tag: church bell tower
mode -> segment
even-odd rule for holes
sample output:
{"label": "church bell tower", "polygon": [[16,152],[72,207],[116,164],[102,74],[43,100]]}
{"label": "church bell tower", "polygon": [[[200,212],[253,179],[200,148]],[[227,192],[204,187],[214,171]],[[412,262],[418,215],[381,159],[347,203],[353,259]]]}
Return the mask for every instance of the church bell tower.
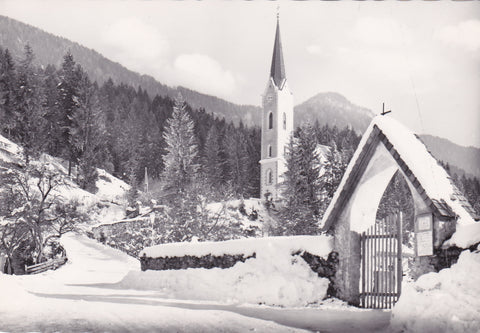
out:
{"label": "church bell tower", "polygon": [[277,13],[277,22],[271,67],[266,89],[262,97],[262,124],[261,147],[261,158],[260,162],[261,166],[260,189],[261,199],[265,199],[268,192],[273,200],[278,200],[281,194],[281,190],[279,186],[283,181],[283,175],[286,171],[285,156],[286,151],[293,132],[293,96],[289,89],[286,78],[282,47],[280,35],[279,17]]}

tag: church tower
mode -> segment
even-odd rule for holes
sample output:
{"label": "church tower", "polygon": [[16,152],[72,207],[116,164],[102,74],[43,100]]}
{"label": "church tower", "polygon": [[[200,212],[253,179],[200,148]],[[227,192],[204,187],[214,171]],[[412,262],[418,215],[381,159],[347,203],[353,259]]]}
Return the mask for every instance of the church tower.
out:
{"label": "church tower", "polygon": [[262,125],[261,148],[261,158],[260,162],[261,166],[260,189],[261,199],[265,199],[265,194],[270,193],[273,200],[279,199],[281,191],[278,185],[283,182],[283,175],[286,171],[285,154],[291,137],[293,133],[293,96],[289,89],[286,78],[282,47],[280,36],[279,18],[277,13],[277,22],[271,67],[266,89],[262,98]]}

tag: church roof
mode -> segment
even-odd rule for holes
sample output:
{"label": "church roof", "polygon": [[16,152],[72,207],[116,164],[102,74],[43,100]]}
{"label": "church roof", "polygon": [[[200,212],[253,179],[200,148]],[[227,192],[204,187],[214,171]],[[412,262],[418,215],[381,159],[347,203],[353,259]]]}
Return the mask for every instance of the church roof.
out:
{"label": "church roof", "polygon": [[440,218],[456,219],[457,226],[473,224],[480,228],[480,223],[475,223],[479,218],[463,195],[454,184],[452,180],[443,168],[429,152],[426,147],[416,135],[391,117],[377,116],[372,121],[369,127],[364,134],[355,153],[350,162],[339,186],[332,200],[323,217],[322,222],[324,230],[328,230],[337,218],[342,209],[345,202],[358,184],[358,175],[364,172],[362,168],[372,156],[372,152],[376,145],[383,143],[403,172],[409,179],[417,191],[436,216]]}
{"label": "church roof", "polygon": [[280,35],[280,30],[279,21],[277,17],[277,24],[276,31],[272,61],[270,75],[274,82],[277,87],[281,89],[283,85],[283,83],[286,78],[284,62],[283,55],[281,40]]}

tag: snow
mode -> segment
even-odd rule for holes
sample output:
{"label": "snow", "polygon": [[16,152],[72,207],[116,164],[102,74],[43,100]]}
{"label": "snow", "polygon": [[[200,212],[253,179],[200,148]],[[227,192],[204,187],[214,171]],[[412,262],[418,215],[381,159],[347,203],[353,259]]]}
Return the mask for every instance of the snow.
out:
{"label": "snow", "polygon": [[[206,208],[209,210],[211,217],[214,217],[218,214],[226,213],[226,218],[236,222],[240,222],[245,228],[256,227],[260,230],[261,236],[267,236],[268,234],[267,229],[270,219],[265,207],[261,199],[252,198],[241,200],[240,199],[217,202],[208,203]],[[245,211],[247,215],[242,215],[239,211],[240,206],[243,201]],[[255,211],[258,217],[254,220],[250,219],[249,216]]]}
{"label": "snow", "polygon": [[[183,300],[167,298],[167,293],[159,291],[124,289],[119,282],[129,271],[139,271],[139,262],[123,253],[98,243],[84,236],[75,234],[67,234],[61,238],[69,257],[69,261],[59,269],[35,275],[23,276],[9,276],[0,274],[0,331],[15,332],[37,331],[46,332],[230,332],[299,332],[304,330],[327,332],[372,332],[385,329],[389,322],[390,313],[386,311],[357,309],[337,300],[327,300],[320,303],[318,307],[284,308],[244,304],[240,305],[234,303],[205,301],[195,299]],[[261,289],[257,288],[257,292],[261,294]]]}
{"label": "snow", "polygon": [[312,254],[326,258],[332,250],[332,244],[333,240],[330,236],[323,235],[319,236],[291,236],[251,238],[232,240],[220,242],[175,243],[158,245],[146,248],[140,253],[140,256],[146,255],[148,257],[179,257],[189,255],[198,257],[207,255],[220,256],[225,254],[234,255],[242,254],[245,256],[249,256],[256,252],[257,257],[263,253],[268,253],[273,254],[274,252],[284,254],[289,256],[293,253],[306,251]]}
{"label": "snow", "polygon": [[430,333],[453,332],[457,333],[464,332],[480,332],[480,285],[477,280],[480,275],[480,251],[471,252],[467,250],[462,252],[457,263],[450,268],[444,269],[437,273],[430,273],[423,275],[413,284],[404,284],[401,297],[395,306],[392,313],[391,329],[395,332],[419,332]]}
{"label": "snow", "polygon": [[21,151],[17,145],[11,141],[1,135],[0,136],[0,152],[2,151],[12,155],[17,155],[21,153]]}
{"label": "snow", "polygon": [[[340,184],[334,196],[323,217],[321,225],[324,225],[340,195],[353,168],[358,158],[373,130],[374,126],[378,127],[392,144],[406,164],[412,171],[424,189],[430,199],[435,199],[439,201],[444,200],[458,217],[457,222],[457,229],[462,230],[462,226],[477,224],[472,217],[456,198],[455,189],[446,171],[428,151],[426,147],[415,135],[415,134],[393,118],[386,116],[375,116],[363,136],[347,168]],[[468,244],[472,245],[480,241],[480,234],[476,233],[470,234],[462,232],[461,235],[453,236],[450,245]]]}
{"label": "snow", "polygon": [[457,225],[457,229],[450,239],[445,242],[441,247],[446,248],[456,245],[458,247],[465,249],[479,242],[480,242],[480,223],[476,222],[478,223],[467,225]]}
{"label": "snow", "polygon": [[[65,184],[56,188],[53,194],[61,197],[65,200],[74,200],[81,204],[80,210],[89,213],[93,220],[98,222],[119,220],[124,217],[126,202],[125,195],[131,186],[121,180],[113,176],[101,169],[97,169],[99,177],[96,183],[98,190],[95,194],[82,190],[74,181],[67,177]],[[9,162],[16,162],[21,161],[21,148],[11,141],[0,135],[0,161]],[[40,162],[63,175],[67,176],[68,172],[64,165],[64,161],[59,158],[53,157],[47,154],[42,154],[38,161],[31,162],[36,163]],[[96,207],[101,206],[101,209]]]}
{"label": "snow", "polygon": [[124,196],[130,188],[128,184],[121,180],[111,175],[102,169],[97,169],[99,176],[99,178],[96,183],[98,190],[95,195],[102,200],[113,202],[120,202],[124,201]]}
{"label": "snow", "polygon": [[403,125],[391,117],[378,116],[372,121],[384,133],[416,177],[431,199],[444,200],[453,210],[459,217],[457,221],[457,225],[463,225],[476,223],[459,201],[454,199],[454,188],[447,172],[428,151],[425,145],[409,130]]}
{"label": "snow", "polygon": [[130,272],[120,284],[124,288],[129,288],[153,290],[161,290],[167,293],[172,298],[226,301],[240,303],[263,304],[287,306],[304,306],[308,304],[318,302],[325,298],[329,280],[325,278],[320,278],[311,269],[304,260],[298,257],[292,257],[292,254],[304,251],[326,258],[332,250],[332,238],[328,236],[293,236],[289,237],[273,237],[232,240],[220,242],[204,242],[176,243],[153,246],[145,249],[141,252],[140,257],[144,254],[149,257],[180,257],[188,255],[199,257],[208,255],[219,256],[225,254],[250,256],[255,253],[256,257],[236,264],[231,268],[196,269],[160,271]]}

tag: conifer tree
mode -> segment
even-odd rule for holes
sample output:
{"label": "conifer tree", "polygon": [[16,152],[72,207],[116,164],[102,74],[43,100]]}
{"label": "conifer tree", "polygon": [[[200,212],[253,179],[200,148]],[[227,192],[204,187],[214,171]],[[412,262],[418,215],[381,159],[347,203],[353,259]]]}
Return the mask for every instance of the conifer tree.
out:
{"label": "conifer tree", "polygon": [[15,115],[14,117],[16,95],[17,79],[14,62],[8,49],[4,50],[6,51],[0,50],[0,124],[0,130],[7,135],[7,137],[11,138],[11,132],[15,125]]}
{"label": "conifer tree", "polygon": [[207,183],[211,188],[217,188],[222,182],[222,161],[220,157],[220,152],[219,135],[217,127],[216,128],[215,123],[209,130],[207,136],[204,149],[204,173],[206,177]]}
{"label": "conifer tree", "polygon": [[42,132],[44,119],[42,112],[42,97],[40,89],[40,83],[39,76],[32,63],[34,58],[33,49],[27,44],[25,48],[24,58],[20,62],[17,85],[18,85],[17,91],[15,113],[15,126],[12,132],[13,139],[23,147],[25,162],[29,163],[31,157],[39,154],[42,150],[44,141],[43,130]]}
{"label": "conifer tree", "polygon": [[247,188],[248,159],[247,148],[247,142],[243,131],[241,129],[234,131],[226,137],[227,156],[227,160],[229,172],[229,182],[234,193],[240,196],[244,196]]}
{"label": "conifer tree", "polygon": [[78,90],[77,107],[71,117],[70,141],[78,162],[78,166],[77,181],[82,188],[91,191],[96,191],[96,182],[98,174],[96,168],[99,163],[99,159],[102,155],[103,149],[102,147],[103,143],[105,129],[104,120],[99,104],[96,85],[91,83],[86,73],[80,68],[78,69],[80,80],[78,84]]}
{"label": "conifer tree", "polygon": [[196,139],[194,135],[194,124],[191,118],[186,111],[186,105],[181,94],[176,98],[173,110],[172,117],[167,120],[167,125],[163,136],[167,146],[167,154],[163,157],[164,165],[163,177],[166,184],[166,189],[173,190],[176,192],[184,192],[188,186],[192,183],[196,176],[196,173],[199,167],[197,163],[197,157],[198,153]]}
{"label": "conifer tree", "polygon": [[43,86],[44,96],[43,105],[44,113],[44,127],[43,129],[45,137],[45,151],[52,156],[58,156],[60,149],[59,145],[61,129],[59,122],[60,118],[57,106],[58,95],[57,86],[59,82],[56,68],[52,65],[48,65],[44,72]]}
{"label": "conifer tree", "polygon": [[287,170],[284,176],[283,191],[285,206],[280,212],[283,221],[287,221],[280,225],[277,233],[284,234],[314,234],[318,233],[317,223],[319,215],[321,187],[320,176],[321,163],[317,149],[317,142],[315,138],[315,132],[312,126],[303,126],[298,132],[298,137],[292,140],[288,146],[286,160],[287,166]]}
{"label": "conifer tree", "polygon": [[71,53],[67,51],[62,64],[62,68],[59,75],[60,81],[57,87],[58,91],[58,99],[57,103],[59,119],[59,124],[61,131],[58,146],[61,148],[63,157],[69,161],[68,175],[71,175],[72,165],[77,162],[78,155],[72,140],[72,122],[73,116],[79,106],[78,101],[79,91],[78,93],[80,78],[80,73]]}

